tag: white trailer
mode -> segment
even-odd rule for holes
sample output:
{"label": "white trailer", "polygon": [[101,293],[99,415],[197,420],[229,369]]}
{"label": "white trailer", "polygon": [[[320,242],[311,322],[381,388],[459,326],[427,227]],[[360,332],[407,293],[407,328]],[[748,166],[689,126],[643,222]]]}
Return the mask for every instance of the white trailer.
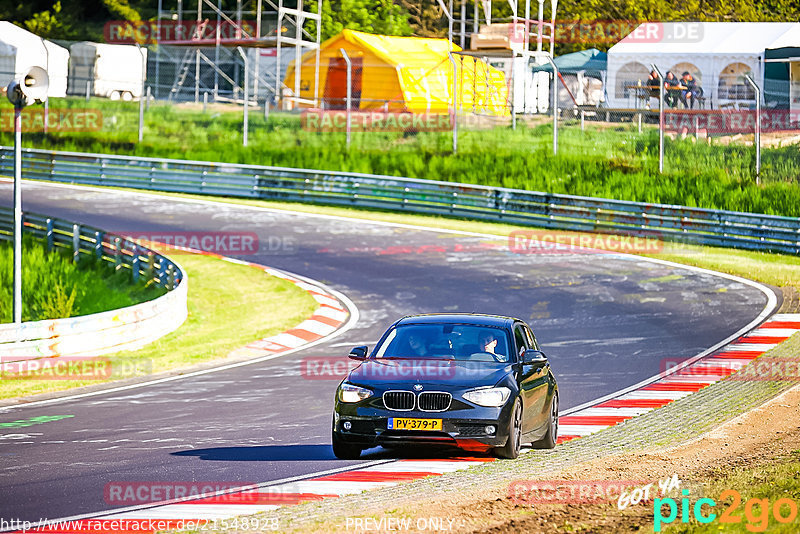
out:
{"label": "white trailer", "polygon": [[5,88],[9,83],[33,66],[41,67],[48,71],[49,78],[48,97],[66,97],[67,83],[67,68],[69,53],[66,49],[42,38],[7,21],[0,21],[0,87]]}
{"label": "white trailer", "polygon": [[70,61],[68,93],[72,95],[84,95],[87,91],[87,84],[90,95],[129,101],[142,96],[142,88],[146,73],[143,68],[142,52],[145,56],[145,66],[147,50],[130,45],[107,44],[84,41],[72,44],[70,48],[71,57]]}

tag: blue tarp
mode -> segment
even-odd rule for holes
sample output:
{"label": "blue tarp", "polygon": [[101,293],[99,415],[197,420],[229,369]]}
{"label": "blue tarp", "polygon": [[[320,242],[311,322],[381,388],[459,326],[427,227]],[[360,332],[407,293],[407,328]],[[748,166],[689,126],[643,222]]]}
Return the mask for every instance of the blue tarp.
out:
{"label": "blue tarp", "polygon": [[[559,71],[563,74],[569,73],[573,74],[581,71],[585,71],[585,75],[602,78],[607,70],[607,54],[596,49],[590,49],[563,55],[556,57],[554,61]],[[533,70],[537,71],[552,72],[552,68],[549,63],[545,65],[536,66]]]}

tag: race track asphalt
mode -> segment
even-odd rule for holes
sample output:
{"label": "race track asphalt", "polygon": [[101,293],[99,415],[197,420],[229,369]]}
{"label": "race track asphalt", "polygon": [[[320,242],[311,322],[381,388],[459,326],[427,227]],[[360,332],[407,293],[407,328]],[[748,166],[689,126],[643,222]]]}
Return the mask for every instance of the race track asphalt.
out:
{"label": "race track asphalt", "polygon": [[[359,463],[336,460],[330,450],[330,421],[336,380],[310,380],[299,372],[303,357],[345,355],[354,344],[374,344],[389,323],[406,314],[443,311],[481,312],[516,316],[528,321],[550,359],[560,385],[562,410],[626,387],[660,372],[663,360],[688,358],[723,340],[753,320],[766,305],[766,296],[754,287],[713,275],[615,254],[518,254],[509,252],[504,240],[243,207],[230,204],[199,203],[146,195],[30,184],[24,187],[24,209],[125,234],[166,234],[178,232],[255,232],[259,237],[260,251],[240,258],[314,278],[347,295],[359,308],[360,320],[354,328],[328,343],[270,361],[141,388],[41,406],[17,407],[0,412],[0,423],[52,415],[74,416],[56,421],[0,431],[0,517],[33,521],[73,516],[115,508],[103,500],[106,484],[121,481],[207,481],[219,484],[243,484],[281,479]],[[0,205],[11,206],[11,186],[0,182]],[[375,449],[359,461],[391,457],[389,452]]]}

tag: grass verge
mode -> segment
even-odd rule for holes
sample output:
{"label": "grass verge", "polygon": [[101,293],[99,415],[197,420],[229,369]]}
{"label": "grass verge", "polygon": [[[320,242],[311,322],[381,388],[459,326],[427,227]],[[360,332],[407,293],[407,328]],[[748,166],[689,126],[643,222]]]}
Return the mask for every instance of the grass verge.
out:
{"label": "grass verge", "polygon": [[[22,321],[32,321],[88,315],[129,306],[157,298],[167,291],[150,283],[132,283],[129,271],[115,271],[109,264],[98,261],[93,257],[84,257],[76,264],[72,262],[71,254],[63,249],[48,251],[44,242],[26,236],[23,242],[22,264],[24,273],[22,290],[23,298]],[[10,242],[0,241],[0,323],[12,322],[13,248]]]}
{"label": "grass verge", "polygon": [[[800,216],[800,156],[797,145],[764,148],[762,155],[762,186],[754,183],[754,148],[740,144],[724,144],[718,141],[697,142],[693,139],[666,139],[664,174],[658,174],[658,134],[648,123],[641,134],[631,122],[590,123],[584,132],[576,121],[564,122],[559,132],[559,154],[552,155],[552,127],[545,121],[520,122],[516,130],[504,125],[487,129],[461,129],[457,154],[452,153],[452,132],[356,132],[348,149],[345,133],[311,131],[303,126],[297,114],[273,113],[268,120],[256,112],[250,117],[248,147],[242,147],[241,109],[219,106],[205,114],[195,106],[154,104],[145,115],[144,142],[137,143],[138,104],[94,99],[89,103],[75,97],[51,100],[50,108],[93,109],[102,117],[102,127],[95,131],[25,133],[23,145],[48,149],[284,166],[317,169],[360,172],[454,181],[578,195],[795,216]],[[0,144],[11,145],[13,140],[11,132],[0,132]],[[0,113],[11,113],[9,105],[0,103]]]}
{"label": "grass verge", "polygon": [[[708,524],[699,523],[692,513],[688,523],[679,523],[679,519],[663,531],[671,534],[697,534],[716,533],[723,530],[727,533],[741,534],[755,532],[765,532],[784,534],[795,534],[798,530],[799,519],[797,513],[792,514],[800,505],[800,480],[797,476],[800,471],[800,448],[788,454],[773,458],[771,462],[751,467],[735,467],[731,469],[716,469],[705,484],[704,493],[717,501],[717,518]],[[735,495],[721,500],[724,491],[734,489],[740,494],[740,503],[735,502]],[[730,509],[730,522],[722,523],[721,514]],[[777,507],[779,516],[784,520],[793,516],[790,521],[778,521],[775,511]],[[750,505],[750,500],[757,501]]]}
{"label": "grass verge", "polygon": [[[316,301],[306,292],[290,282],[271,276],[257,268],[232,263],[203,255],[185,254],[176,258],[188,274],[188,319],[179,329],[139,350],[116,353],[111,357],[113,373],[110,380],[75,381],[65,380],[3,380],[0,397],[4,399],[58,391],[108,382],[112,380],[161,373],[211,361],[224,359],[230,351],[251,342],[283,331],[299,323],[310,315],[317,306]],[[218,283],[224,278],[225,284]]]}

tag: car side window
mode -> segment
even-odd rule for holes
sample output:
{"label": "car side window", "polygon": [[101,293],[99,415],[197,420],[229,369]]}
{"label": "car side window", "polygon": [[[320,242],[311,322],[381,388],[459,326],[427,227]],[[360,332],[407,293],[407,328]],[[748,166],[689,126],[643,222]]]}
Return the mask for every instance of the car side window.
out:
{"label": "car side window", "polygon": [[521,357],[528,345],[523,329],[521,325],[517,325],[514,330],[516,347],[517,354],[521,359]]}
{"label": "car side window", "polygon": [[537,350],[541,350],[535,337],[531,331],[529,327],[525,326],[524,330],[528,343],[529,347]]}

